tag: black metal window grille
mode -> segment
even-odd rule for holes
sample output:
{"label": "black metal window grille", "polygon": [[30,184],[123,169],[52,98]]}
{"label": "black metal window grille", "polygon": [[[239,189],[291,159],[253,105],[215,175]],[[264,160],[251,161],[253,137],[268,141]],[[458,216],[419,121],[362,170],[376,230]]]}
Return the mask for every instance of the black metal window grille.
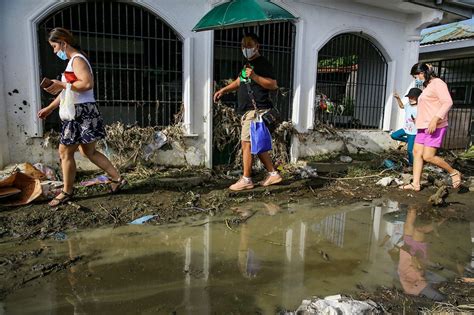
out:
{"label": "black metal window grille", "polygon": [[448,115],[448,121],[449,125],[447,133],[443,143],[443,148],[455,150],[459,149],[463,150],[469,147],[471,141],[470,137],[472,125],[471,126],[474,103],[474,58],[470,58],[450,59],[449,60],[431,61],[425,62],[432,64],[435,72],[447,84],[453,100],[453,106]]}
{"label": "black metal window grille", "polygon": [[[231,80],[236,79],[245,62],[241,49],[241,39],[245,33],[252,32],[258,35],[260,39],[260,52],[273,66],[279,88],[278,92],[272,93],[272,97],[275,107],[279,109],[282,118],[288,121],[291,117],[291,105],[293,93],[293,80],[294,58],[295,47],[294,47],[296,28],[291,22],[281,22],[272,24],[257,26],[214,31],[214,79],[217,84],[221,85],[225,84],[223,80]],[[223,103],[237,107],[237,94],[228,94],[223,99]]]}
{"label": "black metal window grille", "polygon": [[[106,123],[119,121],[128,124],[137,124],[141,126],[166,126],[173,122],[174,115],[181,109],[183,89],[183,49],[182,41],[170,26],[157,16],[145,9],[131,3],[108,1],[88,1],[73,4],[50,15],[39,24],[38,31],[40,54],[40,69],[41,77],[57,78],[65,69],[66,63],[59,60],[53,53],[47,41],[49,31],[55,27],[63,27],[71,31],[87,56],[93,68],[95,82],[94,91],[97,102]],[[55,114],[45,122],[46,129],[57,128],[59,124],[59,116]],[[46,104],[51,100],[51,96],[42,91],[42,103]]]}
{"label": "black metal window grille", "polygon": [[333,37],[318,53],[315,104],[315,123],[326,123],[338,128],[374,129],[380,129],[382,125],[386,92],[387,73],[388,65],[381,51],[369,40],[359,35],[346,33]]}

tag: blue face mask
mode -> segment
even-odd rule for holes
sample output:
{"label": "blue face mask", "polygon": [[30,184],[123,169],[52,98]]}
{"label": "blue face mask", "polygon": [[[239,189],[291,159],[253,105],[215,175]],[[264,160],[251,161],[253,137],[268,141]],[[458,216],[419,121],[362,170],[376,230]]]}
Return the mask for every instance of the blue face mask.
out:
{"label": "blue face mask", "polygon": [[424,82],[424,80],[418,79],[416,79],[415,82],[415,86],[418,87],[422,87]]}
{"label": "blue face mask", "polygon": [[66,54],[63,50],[59,50],[56,54],[58,58],[59,57],[62,60],[66,60],[68,59]]}

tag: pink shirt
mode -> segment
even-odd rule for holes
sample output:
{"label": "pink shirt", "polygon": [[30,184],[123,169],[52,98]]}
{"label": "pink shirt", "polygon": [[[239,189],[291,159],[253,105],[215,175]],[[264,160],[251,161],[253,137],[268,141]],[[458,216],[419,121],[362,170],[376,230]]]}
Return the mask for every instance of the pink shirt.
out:
{"label": "pink shirt", "polygon": [[438,78],[433,78],[419,97],[418,100],[418,114],[416,118],[416,125],[417,129],[426,129],[434,116],[441,118],[438,123],[437,128],[447,127],[448,123],[448,112],[452,106],[453,102],[446,84],[445,82]]}
{"label": "pink shirt", "polygon": [[408,294],[418,296],[424,288],[427,288],[428,284],[423,274],[423,271],[418,269],[414,264],[412,260],[412,256],[407,252],[401,248],[400,253],[400,258],[398,267],[398,271],[400,282],[404,290]]}

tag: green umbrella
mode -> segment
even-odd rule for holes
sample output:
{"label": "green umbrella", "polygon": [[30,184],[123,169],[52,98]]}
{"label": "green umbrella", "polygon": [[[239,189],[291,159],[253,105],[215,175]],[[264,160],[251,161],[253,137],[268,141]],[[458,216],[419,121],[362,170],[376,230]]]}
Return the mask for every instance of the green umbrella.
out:
{"label": "green umbrella", "polygon": [[192,30],[197,32],[201,31],[236,27],[243,26],[247,26],[287,21],[298,19],[296,17],[284,9],[268,0],[231,0],[215,7],[204,16],[196,25]]}

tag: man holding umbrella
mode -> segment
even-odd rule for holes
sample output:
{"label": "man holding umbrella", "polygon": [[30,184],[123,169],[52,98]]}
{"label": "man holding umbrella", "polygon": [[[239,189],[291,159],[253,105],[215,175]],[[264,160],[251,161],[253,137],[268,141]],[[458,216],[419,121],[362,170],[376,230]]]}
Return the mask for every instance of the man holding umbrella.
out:
{"label": "man holding umbrella", "polygon": [[[246,190],[255,188],[251,177],[252,165],[252,161],[250,135],[250,122],[255,119],[257,114],[261,115],[273,107],[270,97],[270,90],[276,90],[278,87],[273,70],[272,66],[267,59],[260,55],[259,50],[259,40],[256,34],[251,33],[245,35],[242,40],[242,52],[247,61],[237,79],[214,94],[214,101],[216,102],[225,94],[233,91],[238,90],[238,108],[237,112],[242,115],[242,128],[241,139],[243,162],[243,177],[229,188],[234,191]],[[282,177],[275,169],[268,151],[257,155],[268,171],[268,176],[260,184],[263,186],[268,186],[282,182]],[[256,110],[251,98],[255,99]]]}

